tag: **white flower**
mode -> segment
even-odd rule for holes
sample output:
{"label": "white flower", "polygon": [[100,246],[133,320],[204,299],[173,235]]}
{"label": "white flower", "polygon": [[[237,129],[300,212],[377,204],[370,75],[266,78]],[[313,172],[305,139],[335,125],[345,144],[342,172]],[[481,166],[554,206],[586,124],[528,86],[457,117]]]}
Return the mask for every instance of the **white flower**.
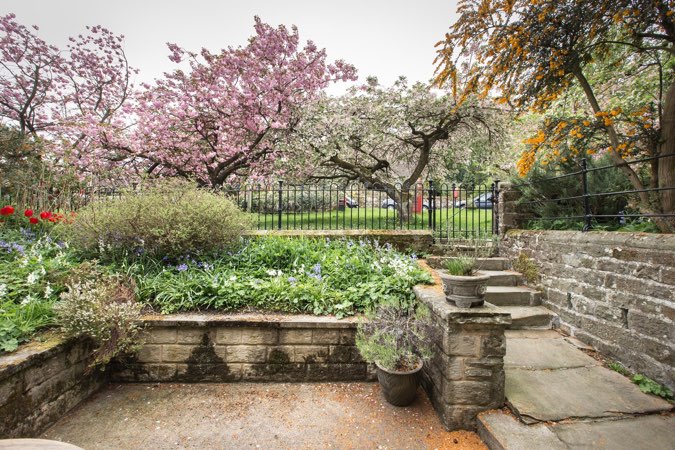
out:
{"label": "white flower", "polygon": [[34,301],[35,300],[32,295],[33,294],[29,294],[21,301],[21,305],[26,305]]}
{"label": "white flower", "polygon": [[3,283],[4,284],[0,284],[0,298],[2,298],[6,295],[7,291],[7,285]]}
{"label": "white flower", "polygon": [[284,275],[283,274],[282,270],[269,269],[271,270],[267,270],[267,274],[272,277],[276,277]]}
{"label": "white flower", "polygon": [[53,290],[48,282],[47,285],[45,289],[44,295],[45,299],[49,298],[53,292]]}
{"label": "white flower", "polygon": [[39,277],[38,271],[34,271],[29,274],[27,278],[27,284],[31,285],[35,284]]}

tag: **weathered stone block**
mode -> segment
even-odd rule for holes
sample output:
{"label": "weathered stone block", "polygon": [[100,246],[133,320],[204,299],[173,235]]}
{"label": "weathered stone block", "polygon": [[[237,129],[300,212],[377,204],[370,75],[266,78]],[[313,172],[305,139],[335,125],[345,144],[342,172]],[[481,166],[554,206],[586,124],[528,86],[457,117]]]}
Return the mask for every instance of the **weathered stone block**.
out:
{"label": "weathered stone block", "polygon": [[330,346],[330,351],[329,362],[338,363],[358,363],[363,362],[361,355],[358,350],[355,346],[348,346],[344,345],[342,346]]}
{"label": "weathered stone block", "polygon": [[162,361],[162,345],[156,344],[146,344],[137,352],[136,357],[138,361],[143,363],[160,362]]}
{"label": "weathered stone block", "polygon": [[487,405],[493,401],[491,397],[493,390],[491,382],[483,381],[467,381],[462,380],[449,382],[447,388],[445,395],[445,401],[452,405]]}
{"label": "weathered stone block", "polygon": [[312,344],[331,344],[335,345],[340,343],[341,330],[333,329],[313,329],[312,332]]}
{"label": "weathered stone block", "polygon": [[355,345],[356,329],[344,329],[340,331],[340,339],[339,344],[344,345]]}
{"label": "weathered stone block", "polygon": [[[184,344],[197,344],[201,343],[205,334],[208,336],[209,334],[209,330],[205,328],[188,328],[176,327],[177,337],[177,343]],[[212,340],[210,336],[208,340]]]}
{"label": "weathered stone block", "polygon": [[259,363],[265,363],[267,356],[267,347],[262,345],[236,345],[227,347],[226,353],[228,362],[239,363],[246,363],[250,364]]}
{"label": "weathered stone block", "polygon": [[241,330],[242,333],[241,338],[241,343],[246,345],[261,344],[272,345],[278,343],[278,330],[271,328],[246,328]]}
{"label": "weathered stone block", "polygon": [[[190,357],[192,353],[195,348],[195,346],[184,344],[168,344],[162,346],[161,355],[161,361],[166,362],[183,362],[187,361]],[[145,345],[142,350],[145,351],[145,348],[150,346]],[[144,363],[144,360],[138,360]]]}
{"label": "weathered stone block", "polygon": [[216,343],[225,345],[242,344],[242,329],[237,327],[222,327],[218,329],[216,335]]}
{"label": "weathered stone block", "polygon": [[324,346],[314,345],[299,345],[294,347],[294,355],[293,362],[310,364],[326,362],[329,356],[329,347],[325,345]]}
{"label": "weathered stone block", "polygon": [[478,356],[480,353],[480,336],[460,334],[451,334],[447,336],[448,342],[448,354],[452,356]]}
{"label": "weathered stone block", "polygon": [[506,352],[506,340],[505,336],[502,330],[502,333],[493,333],[481,336],[481,347],[480,356],[484,357],[495,356],[499,356],[503,357]]}
{"label": "weathered stone block", "polygon": [[146,330],[143,335],[145,342],[149,344],[171,344],[176,343],[177,337],[176,327],[153,327]]}
{"label": "weathered stone block", "polygon": [[279,344],[312,344],[312,329],[282,329],[279,333]]}

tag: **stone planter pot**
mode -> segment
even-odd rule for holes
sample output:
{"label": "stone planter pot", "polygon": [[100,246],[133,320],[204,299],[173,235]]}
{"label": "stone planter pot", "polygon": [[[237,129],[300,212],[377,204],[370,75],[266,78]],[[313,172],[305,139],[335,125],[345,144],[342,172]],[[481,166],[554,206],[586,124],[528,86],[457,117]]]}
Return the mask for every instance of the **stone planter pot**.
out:
{"label": "stone planter pot", "polygon": [[410,404],[414,401],[420,381],[421,370],[424,362],[420,361],[417,367],[411,371],[403,372],[390,371],[382,367],[376,362],[377,376],[385,398],[389,403],[395,406],[406,406]]}
{"label": "stone planter pot", "polygon": [[462,276],[452,275],[440,269],[438,272],[443,283],[447,302],[453,303],[458,307],[463,308],[478,307],[483,305],[486,288],[489,279],[489,275],[484,275]]}

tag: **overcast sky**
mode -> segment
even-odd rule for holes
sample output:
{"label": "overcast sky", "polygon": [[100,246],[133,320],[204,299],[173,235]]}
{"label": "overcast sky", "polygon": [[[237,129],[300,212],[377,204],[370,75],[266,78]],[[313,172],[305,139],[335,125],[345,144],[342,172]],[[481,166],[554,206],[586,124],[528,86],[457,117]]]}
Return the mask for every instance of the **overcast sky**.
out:
{"label": "overcast sky", "polygon": [[102,25],[115,33],[125,35],[125,49],[130,64],[140,70],[139,81],[150,81],[174,67],[167,57],[166,42],[172,42],[190,50],[198,50],[203,47],[213,51],[229,46],[244,45],[253,32],[253,16],[258,15],[266,22],[272,24],[298,25],[302,41],[311,39],[320,47],[326,48],[330,60],[343,59],[358,67],[360,81],[369,75],[376,75],[383,84],[391,84],[400,74],[412,81],[428,81],[433,75],[434,43],[441,39],[455,17],[456,1],[428,0],[336,0],[332,1],[310,0],[262,0],[256,1],[208,0],[0,0],[0,14],[15,13],[19,22],[25,25],[38,25],[40,37],[60,47],[65,46],[68,36],[82,33],[86,25]]}

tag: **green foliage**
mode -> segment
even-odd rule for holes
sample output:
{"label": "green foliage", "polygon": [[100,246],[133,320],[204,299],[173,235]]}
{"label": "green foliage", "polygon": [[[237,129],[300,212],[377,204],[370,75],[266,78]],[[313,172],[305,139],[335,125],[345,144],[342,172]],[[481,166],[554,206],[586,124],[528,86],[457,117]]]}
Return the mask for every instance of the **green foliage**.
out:
{"label": "green foliage", "polygon": [[435,334],[430,315],[428,309],[422,305],[417,306],[398,302],[386,302],[378,305],[367,313],[366,320],[359,323],[356,339],[356,345],[365,361],[377,363],[384,368],[391,371],[407,371],[415,368],[421,360],[428,360],[432,355],[431,345]]}
{"label": "green foliage", "polygon": [[336,240],[322,240],[303,238],[266,237],[246,241],[239,250],[219,257],[199,260],[189,257],[168,266],[163,262],[145,259],[118,266],[116,270],[124,271],[136,280],[139,297],[163,313],[207,309],[227,311],[249,308],[318,314],[333,314],[340,317],[363,311],[379,303],[394,300],[410,305],[416,300],[411,288],[416,284],[432,281],[430,275],[416,264],[415,258],[403,255],[387,246],[381,246],[376,242]]}
{"label": "green foliage", "polygon": [[[522,195],[517,204],[536,217],[527,226],[532,229],[583,229],[583,223],[580,217],[584,215],[583,209],[581,176],[571,176],[550,181],[546,179],[568,173],[580,171],[577,161],[572,161],[555,168],[548,166],[536,165],[523,180],[517,180],[516,184],[523,184],[520,188]],[[632,189],[631,185],[618,168],[609,168],[588,173],[588,193],[597,193],[619,192]],[[588,198],[592,215],[616,215],[624,211],[629,212],[634,200],[629,195],[622,194],[618,195],[594,196]],[[596,226],[617,229],[622,225],[617,218],[596,219]],[[588,169],[610,165],[609,157],[605,156],[596,160],[589,160]],[[554,218],[560,219],[548,220]]]}
{"label": "green foliage", "polygon": [[668,388],[643,375],[638,374],[632,376],[631,380],[636,384],[642,392],[650,394],[659,396],[668,400],[673,400],[673,392]]}
{"label": "green foliage", "polygon": [[528,257],[525,253],[520,253],[515,261],[512,262],[513,269],[518,272],[522,274],[527,283],[532,285],[537,283],[539,279],[539,272],[538,268],[532,259]]}
{"label": "green foliage", "polygon": [[460,276],[467,276],[472,275],[475,269],[476,265],[476,259],[469,257],[465,257],[464,256],[450,259],[446,261],[444,267],[451,275]]}
{"label": "green foliage", "polygon": [[616,362],[612,362],[608,364],[608,367],[612,370],[613,370],[622,375],[626,376],[630,376],[630,372],[621,364]]}
{"label": "green foliage", "polygon": [[126,191],[119,197],[95,201],[81,210],[72,226],[66,229],[74,245],[83,250],[85,254],[107,260],[123,257],[129,258],[142,255],[159,258],[175,258],[188,254],[207,254],[233,248],[239,243],[241,234],[249,228],[250,222],[237,206],[223,196],[198,187],[189,181],[166,180],[138,191]]}
{"label": "green foliage", "polygon": [[135,351],[139,345],[139,333],[141,329],[138,321],[140,317],[141,305],[136,302],[133,286],[121,277],[104,274],[99,270],[92,270],[88,274],[78,276],[68,284],[67,291],[61,294],[61,300],[54,305],[57,321],[66,335],[70,337],[84,336],[92,339],[97,346],[92,355],[92,366],[104,365],[119,354]]}
{"label": "green foliage", "polygon": [[56,242],[47,235],[37,236],[28,230],[0,229],[0,350],[8,352],[14,350],[38,330],[54,323],[52,306],[64,288],[65,279],[77,263],[64,243]]}

